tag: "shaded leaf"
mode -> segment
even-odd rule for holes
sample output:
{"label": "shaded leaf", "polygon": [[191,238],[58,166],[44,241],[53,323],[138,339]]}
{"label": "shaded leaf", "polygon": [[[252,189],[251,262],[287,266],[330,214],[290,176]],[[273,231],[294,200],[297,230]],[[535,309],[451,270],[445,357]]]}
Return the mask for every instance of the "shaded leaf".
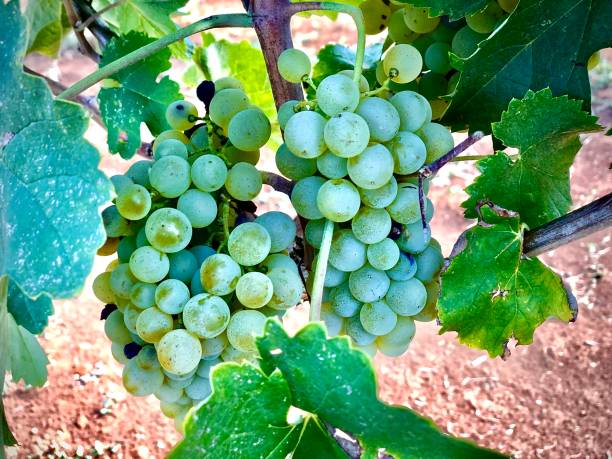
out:
{"label": "shaded leaf", "polygon": [[0,348],[3,352],[0,352],[0,457],[3,457],[4,450],[3,445],[11,446],[16,444],[16,440],[9,428],[4,409],[2,398],[2,394],[4,387],[5,376],[10,367],[9,353],[5,351],[9,346],[9,336],[7,304],[8,288],[9,277],[5,275],[0,275]]}
{"label": "shaded leaf", "polygon": [[[165,76],[158,82],[158,75],[170,68],[170,51],[164,49],[116,73],[111,77],[118,83],[101,89],[98,96],[101,114],[108,131],[108,145],[111,152],[118,153],[125,158],[130,158],[135,154],[141,143],[140,130],[141,121],[145,123],[153,135],[157,135],[161,132],[169,128],[165,118],[165,112],[168,104],[181,98],[178,84]],[[126,35],[112,39],[105,49],[99,65],[103,66],[153,41],[154,40],[141,33],[131,32]]]}
{"label": "shaded leaf", "polygon": [[442,328],[441,332],[454,331],[458,333],[460,341],[470,346],[485,350],[493,357],[504,355],[507,341],[513,337],[521,344],[528,344],[532,342],[535,329],[551,316],[567,322],[572,319],[573,315],[567,294],[560,278],[536,258],[528,259],[522,256],[523,228],[517,216],[499,217],[487,207],[482,207],[484,221],[466,232],[466,247],[452,261],[441,277],[442,288],[438,303],[438,313]]}
{"label": "shaded leaf", "polygon": [[28,2],[25,12],[25,16],[28,22],[29,30],[27,52],[38,52],[53,57],[55,57],[59,51],[63,36],[66,29],[63,19],[63,9],[61,0],[38,0]]}
{"label": "shaded leaf", "polygon": [[581,102],[564,97],[554,97],[548,88],[535,93],[530,90],[524,99],[511,101],[507,111],[502,114],[501,121],[493,125],[493,134],[507,146],[517,148],[519,153],[517,158],[512,158],[503,152],[479,161],[476,165],[482,174],[466,190],[471,197],[462,204],[467,218],[476,218],[476,204],[480,201],[491,201],[500,206],[520,213],[521,221],[534,228],[565,214],[571,205],[569,170],[580,147],[579,133],[598,131],[602,128],[596,124],[597,118],[581,110]]}
{"label": "shaded leaf", "polygon": [[37,299],[33,299],[24,294],[18,286],[10,280],[8,294],[8,312],[13,316],[17,323],[33,334],[40,334],[47,325],[49,316],[53,314],[53,305],[50,297],[44,294],[40,295]]}
{"label": "shaded leaf", "polygon": [[28,330],[18,325],[12,315],[8,313],[8,321],[10,370],[12,375],[12,379],[17,382],[22,378],[26,384],[40,387],[43,386],[47,379],[47,371],[46,366],[49,362],[43,350],[35,336],[31,334]]}
{"label": "shaded leaf", "polygon": [[8,424],[5,413],[2,398],[0,398],[0,449],[4,445],[9,446],[13,446],[17,444],[17,441],[13,435]]}
{"label": "shaded leaf", "polygon": [[[327,45],[319,51],[317,55],[317,62],[313,69],[313,80],[317,83],[327,76],[337,73],[340,71],[354,68],[356,56],[354,51],[342,45]],[[380,59],[382,51],[382,44],[374,44],[366,48],[364,59],[363,74],[373,88],[376,83],[376,66]]]}
{"label": "shaded leaf", "polygon": [[438,16],[447,15],[452,20],[457,20],[467,15],[475,13],[485,7],[489,0],[399,0],[399,3],[409,4],[414,6],[430,8],[430,16]]}

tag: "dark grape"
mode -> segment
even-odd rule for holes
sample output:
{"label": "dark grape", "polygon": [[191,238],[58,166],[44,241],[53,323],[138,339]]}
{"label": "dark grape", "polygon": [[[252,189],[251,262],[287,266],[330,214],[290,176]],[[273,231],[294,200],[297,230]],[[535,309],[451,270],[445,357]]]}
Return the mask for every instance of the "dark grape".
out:
{"label": "dark grape", "polygon": [[106,320],[110,314],[114,311],[118,309],[116,305],[114,304],[106,304],[101,312],[100,319],[101,320]]}
{"label": "dark grape", "polygon": [[215,93],[215,86],[214,82],[207,80],[203,80],[198,86],[196,90],[196,94],[199,100],[201,100],[204,104],[207,112],[208,112],[210,103]]}
{"label": "dark grape", "polygon": [[125,356],[129,359],[136,357],[142,348],[142,346],[134,342],[133,342],[126,344],[124,347],[124,352]]}

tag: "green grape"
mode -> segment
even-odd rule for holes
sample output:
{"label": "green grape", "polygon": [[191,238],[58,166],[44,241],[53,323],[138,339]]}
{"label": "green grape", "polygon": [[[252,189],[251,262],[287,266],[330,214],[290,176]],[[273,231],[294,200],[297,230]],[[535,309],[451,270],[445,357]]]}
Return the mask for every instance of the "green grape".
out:
{"label": "green grape", "polygon": [[384,209],[379,209],[367,207],[362,207],[353,219],[351,225],[354,236],[362,242],[366,244],[373,244],[381,241],[386,238],[391,230],[392,224],[391,218],[388,212]]}
{"label": "green grape", "polygon": [[293,271],[299,275],[299,271],[296,263],[288,256],[284,254],[276,253],[272,253],[260,264],[267,269],[268,273],[274,269],[280,268],[284,268]]}
{"label": "green grape", "polygon": [[519,0],[497,0],[498,5],[506,12],[509,13],[513,12],[519,2]]}
{"label": "green grape", "polygon": [[409,131],[400,131],[394,139],[386,145],[392,155],[394,162],[394,173],[401,175],[409,175],[419,170],[424,165],[427,154],[426,146],[419,136]]}
{"label": "green grape", "polygon": [[178,252],[186,247],[190,241],[192,236],[192,226],[187,216],[178,210],[171,208],[162,208],[155,211],[148,217],[145,228],[147,240],[150,240],[152,246],[161,251],[168,253]]}
{"label": "green grape", "polygon": [[207,292],[217,296],[226,295],[232,293],[242,273],[239,265],[229,256],[225,254],[215,254],[208,257],[202,264],[200,270],[200,278],[202,285]]}
{"label": "green grape", "polygon": [[350,292],[348,282],[345,282],[333,289],[331,294],[332,300],[331,308],[334,313],[341,317],[345,317],[346,318],[355,316],[361,310],[362,303],[355,299]]}
{"label": "green grape", "polygon": [[254,352],[257,350],[255,342],[255,337],[263,334],[266,320],[266,316],[260,312],[255,310],[242,310],[233,314],[227,327],[227,337],[230,344],[239,351],[246,352]]}
{"label": "green grape", "polygon": [[122,298],[117,296],[115,300],[115,303],[119,311],[123,312],[123,311],[129,304],[129,298]]}
{"label": "green grape", "polygon": [[230,121],[228,127],[228,135],[229,139],[236,148],[247,151],[257,150],[267,143],[271,134],[271,125],[265,114],[258,108],[239,111]]}
{"label": "green grape", "polygon": [[439,73],[428,72],[421,77],[419,84],[419,92],[428,99],[432,110],[432,119],[436,117],[433,112],[434,110],[434,103],[439,102],[438,98],[446,94],[448,87],[448,83],[445,77]]}
{"label": "green grape", "polygon": [[185,330],[179,329],[167,333],[159,342],[157,346],[158,357],[161,365],[166,370],[179,375],[183,375],[189,373],[197,368],[202,354],[200,342],[197,338]]}
{"label": "green grape", "polygon": [[116,197],[116,206],[119,213],[125,218],[129,220],[139,220],[145,217],[151,209],[151,198],[150,194],[144,186],[133,184],[124,188],[120,194]]}
{"label": "green grape", "polygon": [[177,156],[183,159],[187,160],[188,156],[187,148],[185,144],[179,140],[173,139],[167,139],[162,142],[160,142],[155,152],[154,159],[158,160],[163,157],[168,156]]}
{"label": "green grape", "polygon": [[136,240],[137,239],[133,236],[122,237],[117,246],[117,253],[118,259],[121,263],[125,263],[129,262],[129,259],[132,253],[137,249]]}
{"label": "green grape", "polygon": [[390,308],[399,315],[404,316],[412,316],[417,314],[424,308],[427,298],[427,292],[422,282],[416,278],[412,278],[404,281],[392,281],[386,294],[385,299]]}
{"label": "green grape", "polygon": [[160,365],[158,360],[156,351],[154,345],[145,345],[134,359],[138,365],[142,368],[146,370],[151,369],[160,369]]}
{"label": "green grape", "polygon": [[327,121],[324,130],[324,139],[327,146],[331,152],[340,157],[345,158],[349,158],[360,154],[368,145],[370,134],[368,125],[364,119],[358,115],[348,112],[344,112],[336,115]]}
{"label": "green grape", "polygon": [[[218,358],[228,345],[229,344],[225,333],[223,333],[212,338],[201,339],[203,361],[208,363],[210,365],[210,361],[218,361]],[[200,366],[202,365],[202,361],[198,369],[198,374],[203,377],[205,376],[200,373]]]}
{"label": "green grape", "polygon": [[178,314],[183,311],[183,309],[190,297],[189,289],[186,284],[176,279],[167,279],[159,284],[155,292],[155,298],[157,306],[160,310],[168,314]]}
{"label": "green grape", "polygon": [[478,44],[487,38],[487,34],[478,33],[468,26],[464,26],[454,35],[452,42],[452,52],[461,58],[466,58],[473,54],[478,48]]}
{"label": "green grape", "polygon": [[190,173],[190,165],[186,160],[176,156],[165,156],[154,163],[150,172],[150,176],[151,186],[158,191],[161,196],[168,198],[175,198],[181,195],[188,189],[191,182]]}
{"label": "green grape", "polygon": [[284,130],[287,123],[290,118],[296,113],[295,108],[299,103],[299,100],[288,100],[281,105],[278,110],[277,119],[281,130]]}
{"label": "green grape", "polygon": [[395,178],[393,176],[386,184],[379,188],[370,190],[360,189],[361,200],[366,206],[374,208],[384,208],[391,204],[397,195],[398,186]]}
{"label": "green grape", "polygon": [[349,288],[354,298],[364,303],[369,303],[377,301],[383,298],[386,294],[390,284],[390,281],[384,271],[378,270],[367,264],[349,275]]}
{"label": "green grape", "polygon": [[160,369],[144,369],[138,366],[134,360],[130,360],[125,366],[122,373],[122,377],[123,385],[130,394],[136,396],[147,396],[152,394],[155,392],[162,386],[164,377]]}
{"label": "green grape", "polygon": [[422,226],[422,222],[420,220],[405,226],[400,236],[396,241],[401,250],[407,252],[414,254],[420,253],[426,248],[430,241],[431,235],[431,231],[428,224],[425,231]]}
{"label": "green grape", "polygon": [[368,97],[361,100],[356,110],[357,115],[364,119],[369,130],[370,141],[377,142],[386,142],[390,140],[397,134],[400,124],[400,120],[398,112],[390,102],[378,97]]}
{"label": "green grape", "polygon": [[337,269],[341,271],[350,272],[354,271],[362,267],[366,261],[366,245],[356,238],[351,230],[347,229],[342,229],[334,233],[330,250],[329,259],[329,263]]}
{"label": "green grape", "polygon": [[[368,81],[363,74],[361,76],[360,74],[359,89],[360,93],[362,93],[366,92],[370,90],[370,87]],[[352,79],[354,74],[354,70],[348,69],[346,69],[336,73],[345,76]]]}
{"label": "green grape", "polygon": [[238,89],[244,91],[244,86],[241,81],[235,78],[230,76],[226,76],[218,79],[214,81],[215,91],[217,93],[225,89]]}
{"label": "green grape", "polygon": [[427,292],[427,301],[425,306],[421,312],[416,315],[412,317],[415,321],[426,322],[434,320],[438,317],[437,306],[437,301],[440,294],[440,287],[439,283],[434,281],[424,284],[426,288]]}
{"label": "green grape", "polygon": [[232,118],[240,111],[248,109],[250,104],[249,100],[246,94],[240,89],[229,88],[216,92],[210,103],[208,113],[211,120],[216,124],[226,130]]}
{"label": "green grape", "polygon": [[449,54],[451,47],[448,43],[436,42],[428,47],[425,54],[425,63],[431,71],[443,75],[449,72],[451,69]]}
{"label": "green grape", "polygon": [[348,174],[347,165],[347,159],[336,155],[328,151],[316,159],[317,168],[322,175],[331,179],[339,179],[346,176]]}
{"label": "green grape", "polygon": [[118,246],[120,242],[119,238],[107,237],[104,243],[96,252],[97,255],[102,256],[108,256],[114,254],[118,250]]}
{"label": "green grape", "polygon": [[115,310],[107,317],[104,323],[104,330],[106,335],[113,343],[117,343],[121,345],[125,345],[133,341],[129,331],[125,325],[123,313],[119,310]]}
{"label": "green grape", "polygon": [[222,153],[230,164],[231,165],[241,162],[245,162],[253,165],[257,164],[260,158],[260,152],[258,149],[250,151],[245,151],[241,150],[230,144],[226,144],[223,149]]}
{"label": "green grape", "polygon": [[110,273],[110,286],[117,297],[125,298],[129,298],[131,289],[137,281],[137,279],[131,271],[128,264],[126,263],[120,265]]}
{"label": "green grape", "polygon": [[[186,145],[189,143],[189,139],[187,137],[183,132],[176,130],[168,130],[164,131],[157,136],[152,146],[152,150],[154,158],[158,148],[165,140],[170,139],[175,139],[180,141]],[[136,180],[134,180],[137,184]]]}
{"label": "green grape", "polygon": [[242,162],[235,164],[229,171],[225,183],[225,187],[228,193],[235,199],[241,201],[249,201],[255,198],[261,190],[262,186],[262,180],[261,175],[257,169],[249,163]]}
{"label": "green grape", "polygon": [[294,242],[297,230],[296,224],[291,217],[283,212],[275,211],[270,211],[258,216],[254,221],[265,228],[269,235],[271,240],[271,245],[270,252],[273,253],[280,252],[291,248]]}
{"label": "green grape", "polygon": [[150,243],[147,238],[146,235],[146,228],[142,227],[138,232],[136,236],[136,247],[138,248],[146,245],[150,245]]}
{"label": "green grape", "polygon": [[177,204],[177,209],[183,213],[189,220],[193,228],[202,228],[208,226],[216,219],[217,213],[217,205],[215,200],[209,193],[193,189],[192,188],[179,197]]}
{"label": "green grape", "polygon": [[411,45],[407,44],[398,44],[388,50],[383,60],[383,66],[385,74],[392,81],[398,83],[408,83],[416,79],[421,72],[423,65],[422,57],[419,51]]}
{"label": "green grape", "polygon": [[418,189],[414,186],[410,184],[403,184],[399,186],[397,195],[393,202],[386,208],[393,220],[399,223],[408,224],[420,221],[420,211]]}
{"label": "green grape", "polygon": [[329,180],[322,185],[318,192],[316,200],[319,209],[325,218],[335,222],[344,222],[349,220],[358,212],[360,205],[360,196],[358,190],[350,181],[343,179],[338,179],[334,180]]}
{"label": "green grape", "polygon": [[376,335],[373,335],[366,331],[361,323],[359,315],[355,315],[355,316],[348,318],[346,322],[346,331],[347,335],[351,338],[356,345],[361,346],[366,346],[374,342],[376,338]]}
{"label": "green grape", "polygon": [[196,107],[190,102],[183,100],[172,102],[167,108],[165,114],[166,119],[171,128],[176,130],[183,131],[190,129],[194,126],[198,118],[198,112]]}
{"label": "green grape", "polygon": [[[330,288],[336,287],[346,282],[347,282],[349,274],[347,272],[341,271],[335,268],[330,264],[328,264],[324,281],[324,287],[326,287],[326,290]],[[313,263],[315,266],[317,264]],[[318,261],[318,258],[315,259]]]}
{"label": "green grape", "polygon": [[440,22],[440,17],[429,17],[430,12],[429,8],[421,8],[410,5],[406,5],[403,10],[404,20],[407,26],[413,31],[420,34],[428,33],[434,31]]}
{"label": "green grape", "polygon": [[172,330],[174,325],[172,316],[162,311],[156,307],[152,307],[144,310],[139,316],[136,323],[136,328],[138,336],[145,341],[149,343],[157,343],[164,335]]}
{"label": "green grape", "polygon": [[317,164],[315,159],[299,158],[301,157],[296,156],[287,148],[285,144],[282,144],[277,151],[275,158],[276,165],[280,172],[286,177],[292,180],[297,181],[315,174],[317,170]]}
{"label": "green grape", "polygon": [[205,259],[212,255],[216,253],[214,249],[206,245],[198,245],[190,247],[189,250],[195,257],[197,266],[201,266]]}
{"label": "green grape", "polygon": [[325,179],[318,176],[312,176],[299,180],[295,185],[291,193],[291,202],[297,214],[309,220],[314,220],[323,218],[323,215],[317,205],[317,197],[319,190],[325,182]]}
{"label": "green grape", "polygon": [[344,328],[344,319],[338,316],[332,311],[329,303],[325,302],[321,304],[321,320],[324,322],[328,337],[332,337],[337,336],[343,332]]}
{"label": "green grape", "polygon": [[110,178],[114,189],[115,195],[119,195],[125,188],[134,183],[127,175],[115,175]]}
{"label": "green grape", "polygon": [[257,223],[251,222],[246,222],[233,229],[229,236],[227,244],[229,255],[242,266],[253,266],[260,263],[267,257],[270,252],[271,244],[271,238],[265,227]]}
{"label": "green grape", "polygon": [[225,331],[228,325],[231,313],[228,305],[221,297],[203,293],[193,297],[186,303],[182,312],[183,323],[188,331],[199,338],[213,338],[219,335]]}
{"label": "green grape", "polygon": [[151,307],[155,305],[155,291],[157,286],[155,284],[139,282],[134,284],[130,291],[130,300],[132,304],[141,309],[146,309]]}
{"label": "green grape", "polygon": [[277,62],[277,67],[282,78],[291,83],[300,83],[310,75],[311,69],[311,63],[307,55],[302,51],[294,48],[290,48],[283,51],[279,56]]}
{"label": "green grape", "polygon": [[311,220],[307,223],[304,231],[304,235],[307,243],[316,249],[320,249],[322,241],[323,234],[325,223],[325,219],[320,219],[316,220]]}
{"label": "green grape", "polygon": [[415,258],[411,255],[403,252],[400,252],[399,258],[396,264],[390,269],[386,270],[386,273],[392,281],[404,281],[409,279],[413,277],[416,272],[417,267]]}
{"label": "green grape", "polygon": [[431,245],[429,245],[425,250],[416,256],[417,271],[414,277],[423,282],[428,282],[433,280],[440,271],[444,264],[444,257],[439,249]]}
{"label": "green grape", "polygon": [[431,163],[447,153],[454,148],[454,140],[449,129],[442,125],[435,123],[427,123],[416,133],[424,141],[427,151],[426,163]]}
{"label": "green grape", "polygon": [[368,246],[367,251],[367,259],[370,265],[375,268],[384,271],[391,269],[396,265],[399,260],[400,254],[399,248],[395,242],[388,238],[386,238],[381,241]]}
{"label": "green grape", "polygon": [[363,189],[377,189],[387,184],[393,175],[394,163],[393,157],[387,148],[381,144],[372,144],[359,155],[355,157],[349,158],[347,165],[349,175],[353,182],[359,187]]}
{"label": "green grape", "polygon": [[338,114],[342,112],[353,112],[358,105],[360,96],[359,89],[356,83],[350,78],[344,75],[335,74],[326,77],[322,80],[317,88],[316,93],[317,102],[320,109],[330,117]]}
{"label": "green grape", "polygon": [[327,147],[324,138],[324,132],[326,121],[324,117],[318,113],[313,111],[303,111],[297,113],[290,118],[285,126],[284,135],[285,144],[291,153],[301,158],[315,158],[323,154]]}
{"label": "green grape", "polygon": [[500,7],[496,1],[490,1],[484,9],[466,17],[466,21],[468,26],[475,31],[482,34],[487,34],[492,32],[495,28],[499,21],[504,15],[504,10]]}
{"label": "green grape", "polygon": [[185,283],[190,282],[194,274],[198,269],[199,264],[198,263],[195,255],[189,250],[181,250],[181,251],[174,253],[168,255],[170,265],[168,275],[169,278],[179,280]]}
{"label": "green grape", "polygon": [[124,349],[124,345],[115,342],[111,342],[111,353],[113,357],[118,363],[122,365],[126,365],[129,361],[129,359],[125,356]]}
{"label": "green grape", "polygon": [[363,14],[366,34],[371,35],[375,35],[385,30],[389,21],[389,18],[391,14],[391,10],[387,3],[382,0],[367,0],[359,4],[359,7]]}
{"label": "green grape", "polygon": [[403,8],[392,13],[389,20],[388,31],[389,38],[394,42],[400,44],[409,44],[419,37],[419,34],[408,27],[404,18],[404,11]]}
{"label": "green grape", "polygon": [[132,304],[128,303],[126,307],[123,310],[123,315],[124,323],[126,327],[130,333],[136,333],[136,327],[135,329],[137,319],[141,312],[141,310],[136,307]]}
{"label": "green grape", "polygon": [[384,335],[390,332],[395,326],[397,322],[397,316],[389,306],[382,299],[371,303],[367,303],[363,305],[360,311],[359,317],[363,327],[368,333],[378,336]]}
{"label": "green grape", "polygon": [[355,345],[355,348],[361,351],[367,355],[370,359],[374,359],[376,355],[377,351],[376,342],[373,342],[369,344],[364,346]]}
{"label": "green grape", "polygon": [[154,283],[161,281],[169,272],[169,260],[166,254],[150,246],[144,246],[135,250],[130,257],[129,263],[129,267],[134,276],[141,282]]}
{"label": "green grape", "polygon": [[267,304],[267,306],[276,310],[285,310],[297,305],[300,301],[303,291],[303,284],[299,275],[294,269],[279,267],[271,270],[266,274],[272,284],[273,292],[271,298]]}
{"label": "green grape", "polygon": [[102,210],[102,219],[107,237],[118,237],[128,235],[131,231],[129,222],[125,218],[121,216],[116,206],[112,205]]}
{"label": "green grape", "polygon": [[153,162],[148,160],[142,160],[136,162],[132,164],[126,173],[126,176],[130,178],[134,183],[146,187],[150,187],[149,172]]}
{"label": "green grape", "polygon": [[177,402],[183,394],[183,389],[174,388],[165,383],[160,386],[160,387],[157,391],[153,392],[155,397],[162,402],[170,404]]}
{"label": "green grape", "polygon": [[587,68],[589,71],[594,69],[598,66],[601,61],[601,56],[599,52],[594,52],[589,58],[587,62]]}
{"label": "green grape", "polygon": [[375,71],[375,74],[377,82],[382,86],[383,84],[388,83],[387,79],[387,75],[385,73],[384,66],[382,61],[378,61]]}
{"label": "green grape", "polygon": [[190,140],[189,146],[191,147],[190,150],[195,151],[205,150],[209,145],[208,129],[206,125],[202,125],[193,132],[189,138]]}
{"label": "green grape", "polygon": [[[195,368],[191,371],[184,374],[176,374],[162,367],[162,372],[166,375],[167,379],[167,384],[175,388],[179,388],[183,389],[190,384],[198,368]],[[183,396],[179,402],[184,404],[188,402]]]}
{"label": "green grape", "polygon": [[207,192],[212,192],[221,188],[224,184],[227,177],[228,170],[222,159],[214,155],[209,154],[198,157],[194,162],[191,168],[191,179],[193,183],[199,190]]}
{"label": "green grape", "polygon": [[440,42],[450,44],[453,38],[457,31],[458,25],[459,27],[461,23],[457,21],[457,22],[449,24],[441,23],[439,25],[431,34],[431,36],[436,42]]}
{"label": "green grape", "polygon": [[[196,373],[199,377],[211,380],[212,376],[211,373],[215,366],[222,362],[218,357],[213,359],[205,360],[206,359],[201,360],[198,366],[198,368]],[[226,343],[221,351],[225,348],[227,344],[227,340],[224,335],[219,335],[224,337],[225,343]],[[207,340],[203,340],[204,342]]]}
{"label": "green grape", "polygon": [[185,392],[192,400],[196,401],[200,401],[206,399],[212,392],[210,381],[207,379],[199,377],[195,377],[191,384],[185,388]]}
{"label": "green grape", "polygon": [[253,309],[261,308],[267,304],[272,297],[273,291],[273,286],[271,280],[264,274],[257,272],[250,272],[243,275],[239,280],[236,286],[236,296],[239,302],[246,307]]}
{"label": "green grape", "polygon": [[94,294],[101,302],[106,303],[114,303],[115,299],[115,294],[112,288],[111,283],[111,272],[106,271],[101,273],[94,279],[92,287]]}
{"label": "green grape", "polygon": [[430,123],[432,114],[430,105],[426,98],[419,94],[413,91],[402,91],[393,96],[389,101],[398,111],[400,118],[400,130],[414,132],[420,129],[426,123]]}
{"label": "green grape", "polygon": [[393,330],[387,334],[376,339],[376,345],[378,350],[383,354],[389,357],[398,357],[405,353],[413,338],[416,330],[414,322],[411,318],[398,316],[397,319],[397,323]]}

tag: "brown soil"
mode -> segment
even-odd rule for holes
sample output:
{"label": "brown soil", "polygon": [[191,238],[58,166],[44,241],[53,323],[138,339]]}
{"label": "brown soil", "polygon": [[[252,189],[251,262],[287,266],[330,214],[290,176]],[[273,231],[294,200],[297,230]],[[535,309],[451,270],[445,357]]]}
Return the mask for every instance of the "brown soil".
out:
{"label": "brown soil", "polygon": [[[550,321],[536,331],[533,345],[512,348],[512,356],[506,361],[488,359],[484,353],[470,349],[458,343],[453,333],[439,337],[435,323],[419,324],[417,335],[409,351],[399,359],[376,357],[381,399],[407,406],[432,419],[447,432],[511,454],[518,458],[600,458],[612,456],[612,398],[610,394],[612,379],[612,294],[610,231],[603,231],[541,257],[571,284],[581,306],[578,321],[570,325]],[[81,295],[73,300],[56,302],[56,312],[42,338],[43,345],[49,356],[49,382],[41,389],[26,388],[21,384],[7,383],[5,401],[10,424],[21,445],[21,449],[9,448],[9,457],[67,457],[91,455],[132,458],[162,457],[179,438],[172,423],[161,414],[154,399],[137,399],[127,395],[121,386],[120,367],[113,359],[98,316],[101,306],[90,292],[91,276]],[[453,242],[468,223],[463,219],[459,206],[465,197],[462,189],[474,178],[475,170],[469,163],[458,163],[448,168],[435,179],[431,193],[437,212],[432,229],[448,254]],[[609,169],[612,138],[598,134],[587,137],[572,171],[572,192],[576,207],[612,191]],[[348,31],[346,21],[334,26],[334,37],[316,35],[312,24],[297,20],[296,33],[307,49],[314,49]],[[85,60],[69,50],[62,57],[58,74],[62,81],[70,83],[94,67]],[[125,170],[128,163],[105,154],[101,166],[110,175]],[[262,196],[262,207],[276,207],[287,204],[275,193]],[[88,136],[104,152],[105,135],[101,129],[93,126]],[[49,74],[48,60],[35,58],[30,65]],[[111,258],[98,258],[94,273],[103,269]],[[609,111],[604,109],[602,123],[609,126],[612,120]],[[603,88],[598,95],[610,104],[609,91]],[[317,27],[331,27],[327,19],[317,19]],[[263,168],[272,167],[269,153],[262,161]],[[476,150],[485,154],[491,147],[484,142]]]}

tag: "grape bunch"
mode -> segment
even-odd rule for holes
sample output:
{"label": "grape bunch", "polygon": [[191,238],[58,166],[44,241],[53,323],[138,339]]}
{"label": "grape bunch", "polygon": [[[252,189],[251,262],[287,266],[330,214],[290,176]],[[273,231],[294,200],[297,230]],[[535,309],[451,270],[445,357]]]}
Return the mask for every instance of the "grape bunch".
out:
{"label": "grape bunch", "polygon": [[206,117],[200,118],[194,105],[186,101],[173,102],[167,109],[166,116],[170,129],[155,138],[152,149],[153,159],[135,162],[125,174],[112,177],[116,195],[115,202],[102,213],[108,240],[98,253],[105,255],[117,254],[117,258],[93,282],[93,292],[106,306],[103,311],[105,333],[112,342],[111,351],[116,360],[123,364],[123,383],[128,392],[136,396],[155,395],[160,401],[162,413],[175,419],[178,430],[189,408],[208,397],[210,391],[209,370],[219,362],[255,359],[255,336],[261,334],[268,316],[282,316],[286,310],[301,301],[303,284],[296,264],[288,254],[294,243],[297,228],[291,217],[281,212],[271,211],[255,217],[252,202],[262,188],[262,176],[254,166],[259,156],[259,150],[270,138],[270,124],[266,116],[251,104],[237,79],[224,78],[198,92],[208,108]]}
{"label": "grape bunch", "polygon": [[[436,160],[454,147],[453,138],[447,127],[432,122],[432,109],[427,99],[414,91],[404,90],[394,93],[384,88],[370,91],[368,83],[363,77],[358,85],[352,80],[353,72],[349,70],[325,77],[317,87],[315,100],[285,102],[279,109],[279,123],[284,132],[284,144],[277,150],[276,163],[281,173],[296,182],[291,194],[291,201],[297,213],[307,221],[304,232],[306,242],[316,250],[321,248],[323,231],[327,220],[335,223],[326,275],[322,314],[330,334],[347,334],[356,345],[373,355],[377,350],[388,356],[399,356],[405,352],[415,333],[415,320],[433,320],[438,292],[437,278],[443,262],[440,245],[432,238],[428,223],[434,214],[431,200],[424,202],[425,223],[423,222],[416,174],[423,165]],[[415,79],[421,72],[421,55],[410,45],[398,45],[389,50],[383,62],[385,71],[399,82],[406,83]],[[302,51],[292,50],[281,54],[278,64],[279,72],[287,81],[310,81],[310,62]]]}

